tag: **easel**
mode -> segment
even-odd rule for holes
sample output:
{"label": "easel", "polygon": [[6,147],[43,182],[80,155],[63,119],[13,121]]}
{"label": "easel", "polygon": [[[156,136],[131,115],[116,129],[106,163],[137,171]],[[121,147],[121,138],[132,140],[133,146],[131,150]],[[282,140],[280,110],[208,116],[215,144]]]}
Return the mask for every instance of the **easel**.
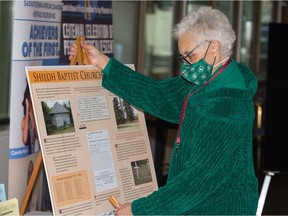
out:
{"label": "easel", "polygon": [[42,156],[41,149],[38,153],[38,154],[34,168],[32,172],[31,177],[29,181],[28,185],[26,189],[25,196],[24,196],[20,210],[20,215],[24,215],[24,214],[26,210],[29,199],[34,185],[38,174],[42,163]]}
{"label": "easel", "polygon": [[78,65],[91,65],[91,62],[88,56],[87,50],[83,49],[81,46],[81,42],[84,43],[85,39],[85,37],[83,36],[79,36],[76,38],[76,42],[78,53],[77,51],[77,56],[73,56],[70,62],[70,65],[76,65],[78,62]]}
{"label": "easel", "polygon": [[[28,202],[33,188],[38,174],[43,160],[41,150],[38,153],[38,154],[34,168],[32,172],[31,177],[29,181],[28,185],[26,189],[25,195],[22,202],[20,210],[20,215],[24,215],[25,211],[26,211]],[[79,65],[91,64],[91,62],[89,58],[88,59],[88,54],[86,50],[84,50],[81,46],[81,42],[85,43],[84,42],[85,38],[84,36],[79,36],[76,38],[76,42],[78,53],[77,51],[77,56],[73,56],[73,57],[70,62],[70,65],[76,65],[78,62],[78,66]]]}
{"label": "easel", "polygon": [[258,202],[258,206],[256,214],[256,216],[261,216],[265,201],[269,186],[272,176],[274,176],[274,173],[272,172],[268,172],[265,177],[262,187],[260,195]]}

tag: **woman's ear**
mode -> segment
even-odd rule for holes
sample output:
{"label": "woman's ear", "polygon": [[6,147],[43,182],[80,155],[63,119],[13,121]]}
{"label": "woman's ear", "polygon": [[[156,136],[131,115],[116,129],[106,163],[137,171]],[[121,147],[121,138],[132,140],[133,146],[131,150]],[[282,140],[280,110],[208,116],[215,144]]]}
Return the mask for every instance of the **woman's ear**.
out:
{"label": "woman's ear", "polygon": [[221,49],[221,44],[218,40],[214,40],[214,42],[213,40],[211,44],[212,52],[213,57],[217,57],[220,53]]}

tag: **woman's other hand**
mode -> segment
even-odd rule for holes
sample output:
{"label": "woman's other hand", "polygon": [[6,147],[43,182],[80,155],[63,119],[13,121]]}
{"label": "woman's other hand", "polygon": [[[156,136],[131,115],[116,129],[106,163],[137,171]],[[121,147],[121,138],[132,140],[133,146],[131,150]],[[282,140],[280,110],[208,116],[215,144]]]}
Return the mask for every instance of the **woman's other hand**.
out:
{"label": "woman's other hand", "polygon": [[116,209],[115,214],[117,216],[124,216],[133,215],[132,212],[131,207],[131,203],[124,203],[126,204],[121,205],[123,204],[119,204]]}

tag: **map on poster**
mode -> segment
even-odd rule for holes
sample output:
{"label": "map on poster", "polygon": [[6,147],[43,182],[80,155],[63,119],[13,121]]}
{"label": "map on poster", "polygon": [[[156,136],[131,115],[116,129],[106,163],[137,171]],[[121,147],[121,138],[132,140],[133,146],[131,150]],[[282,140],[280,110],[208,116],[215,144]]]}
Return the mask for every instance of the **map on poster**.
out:
{"label": "map on poster", "polygon": [[143,112],[135,108],[117,96],[102,87],[102,72],[94,66],[74,66],[26,66],[26,73],[36,118],[36,122],[39,133],[39,139],[52,203],[53,213],[59,215],[89,214],[108,215],[113,213],[114,208],[108,200],[109,195],[115,196],[122,204],[147,195],[158,189],[149,140]]}

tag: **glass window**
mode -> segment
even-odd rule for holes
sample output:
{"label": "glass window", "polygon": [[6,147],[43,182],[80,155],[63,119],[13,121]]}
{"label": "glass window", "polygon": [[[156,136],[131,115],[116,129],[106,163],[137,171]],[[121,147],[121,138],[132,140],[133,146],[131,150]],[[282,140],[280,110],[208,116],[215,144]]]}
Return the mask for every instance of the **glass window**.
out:
{"label": "glass window", "polygon": [[234,12],[234,1],[217,1],[215,6],[227,16],[232,26],[233,26],[234,21],[235,17]]}
{"label": "glass window", "polygon": [[174,25],[173,21],[174,19],[174,1],[147,1],[147,11],[145,19],[145,37],[144,64],[144,68],[143,72],[148,75],[154,78],[159,79],[167,77],[171,77],[173,73],[172,62],[173,64],[173,51],[172,45],[173,41],[172,32]]}
{"label": "glass window", "polygon": [[209,1],[187,1],[187,5],[186,12],[188,13],[193,10],[195,10],[202,6],[211,6],[211,2]]}
{"label": "glass window", "polygon": [[257,71],[256,75],[259,82],[258,85],[258,89],[255,98],[255,100],[257,108],[257,113],[256,117],[257,121],[257,125],[256,123],[257,128],[262,128],[262,110],[265,96],[266,92],[266,85],[268,54],[268,43],[269,23],[272,22],[272,14],[273,2],[264,1],[263,0],[261,4],[261,8],[260,35],[260,50],[259,61],[256,62],[261,65],[259,65],[259,71]]}
{"label": "glass window", "polygon": [[251,59],[252,49],[252,31],[255,24],[253,21],[253,11],[254,6],[253,1],[243,1],[243,11],[242,24],[241,43],[240,58],[240,62],[245,64],[249,66],[251,66],[251,62],[252,58]]}
{"label": "glass window", "polygon": [[0,42],[1,40],[0,47],[1,52],[0,65],[0,71],[1,75],[0,84],[0,123],[3,122],[7,122],[9,115],[9,103],[10,81],[10,76],[11,48],[11,41],[12,35],[11,37],[12,15],[12,9],[13,1],[0,1],[0,30],[1,28],[0,37]]}
{"label": "glass window", "polygon": [[137,58],[137,37],[138,21],[139,15],[138,11],[139,3],[138,1],[112,1],[112,5],[113,15],[112,17],[113,21],[113,25],[114,57],[121,62],[128,64],[136,64]]}
{"label": "glass window", "polygon": [[267,68],[267,64],[268,44],[268,33],[269,31],[268,26],[269,24],[272,20],[272,14],[273,2],[268,1],[264,1],[262,2],[261,13],[261,23],[260,32],[261,30],[260,37],[260,73],[261,79],[266,78]]}

